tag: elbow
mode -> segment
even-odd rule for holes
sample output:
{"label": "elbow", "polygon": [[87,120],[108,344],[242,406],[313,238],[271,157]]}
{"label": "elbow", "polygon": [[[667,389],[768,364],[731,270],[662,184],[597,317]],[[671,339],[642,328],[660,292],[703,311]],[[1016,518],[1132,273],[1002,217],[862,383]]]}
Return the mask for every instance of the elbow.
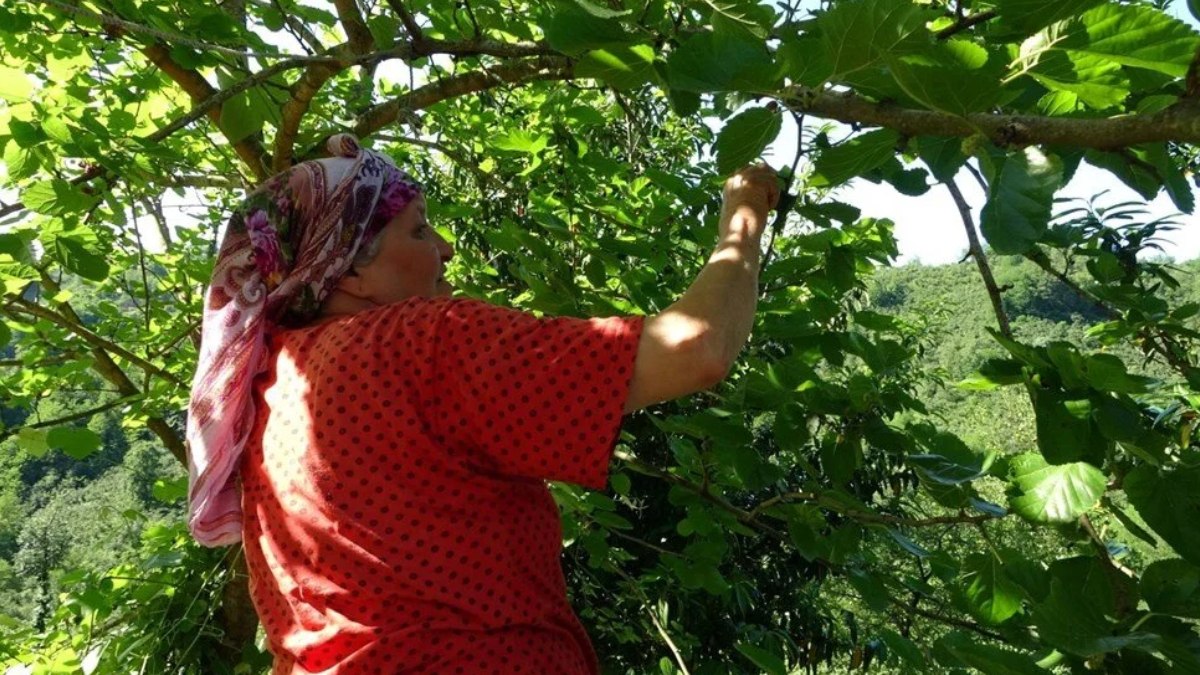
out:
{"label": "elbow", "polygon": [[696,372],[700,379],[700,388],[706,390],[716,387],[728,377],[735,361],[736,355],[730,355],[726,349],[722,349],[720,344],[710,336],[706,336],[706,339],[702,341],[704,348],[697,361],[698,367]]}

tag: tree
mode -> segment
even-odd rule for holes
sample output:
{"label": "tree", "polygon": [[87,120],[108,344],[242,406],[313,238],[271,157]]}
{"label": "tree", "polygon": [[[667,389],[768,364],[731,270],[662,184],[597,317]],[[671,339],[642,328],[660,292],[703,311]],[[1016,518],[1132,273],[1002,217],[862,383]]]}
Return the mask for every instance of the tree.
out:
{"label": "tree", "polygon": [[[21,0],[0,6],[0,37],[10,58],[0,72],[4,186],[20,198],[1,207],[0,268],[5,284],[0,341],[12,345],[1,382],[15,418],[62,388],[100,390],[54,418],[25,417],[4,431],[30,453],[58,449],[84,459],[105,441],[76,424],[114,410],[183,462],[182,412],[195,359],[200,300],[224,215],[243,191],[295,161],[318,155],[325,136],[349,129],[426,178],[434,222],[459,244],[454,276],[465,293],[538,311],[579,315],[654,311],[671,302],[693,277],[714,234],[719,178],[760,155],[791,117],[802,133],[762,273],[763,305],[753,341],[729,382],[716,391],[633,416],[618,447],[610,494],[558,486],[574,598],[612,672],[775,672],[886,661],[908,670],[1190,672],[1200,667],[1195,631],[1200,552],[1196,527],[1196,303],[1179,303],[1172,266],[1140,257],[1164,227],[1086,208],[1054,218],[1053,197],[1082,161],[1106,169],[1148,198],[1163,189],[1189,214],[1200,129],[1200,35],[1153,2],[1106,0],[835,0],[813,3],[460,0],[309,5],[292,0],[140,3],[133,0]],[[834,195],[854,177],[887,182],[908,195],[946,189],[959,205],[994,326],[991,358],[972,363],[971,390],[1014,387],[1033,414],[1036,443],[1007,454],[969,445],[930,416],[923,398],[943,386],[916,363],[934,345],[920,323],[868,309],[870,276],[897,256],[889,222],[866,219]],[[149,658],[164,672],[210,671],[255,662],[253,617],[235,552],[222,558],[189,545],[176,524],[144,534],[150,580],[117,586],[98,577],[76,580],[47,634],[16,633],[14,653],[78,659],[104,644],[107,667]],[[1097,315],[1089,340],[1035,342],[1009,324],[1013,302],[988,260],[991,255],[1021,255]],[[989,198],[976,225],[956,183],[963,174],[981,181]],[[1158,379],[1132,373],[1119,344],[1160,365]],[[204,202],[195,226],[168,215],[185,198]],[[161,584],[186,590],[199,600],[181,614]],[[148,644],[140,638],[169,618],[173,639]],[[157,495],[177,499],[177,485],[165,476]],[[203,651],[181,626],[202,626]],[[715,136],[703,121],[724,120]]]}

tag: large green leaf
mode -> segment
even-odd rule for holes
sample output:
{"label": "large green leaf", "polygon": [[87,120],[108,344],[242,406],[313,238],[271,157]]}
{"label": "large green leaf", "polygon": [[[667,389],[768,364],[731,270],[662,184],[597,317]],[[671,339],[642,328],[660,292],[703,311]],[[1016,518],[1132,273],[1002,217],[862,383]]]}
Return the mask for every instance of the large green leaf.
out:
{"label": "large green leaf", "polygon": [[971,613],[984,623],[991,625],[997,625],[1009,619],[1021,609],[1022,588],[1009,579],[1001,562],[991,553],[977,553],[967,557],[962,566],[962,583],[963,593]]}
{"label": "large green leaf", "polygon": [[1200,619],[1200,568],[1182,559],[1168,559],[1155,561],[1145,569],[1140,580],[1141,594],[1153,612],[1191,618]]}
{"label": "large green leaf", "polygon": [[768,650],[749,643],[737,644],[738,651],[769,675],[787,675],[788,669],[781,657]]}
{"label": "large green leaf", "polygon": [[1063,651],[1086,657],[1131,647],[1153,647],[1159,641],[1156,635],[1145,633],[1130,633],[1127,626],[1120,626],[1114,619],[1122,608],[1126,611],[1136,606],[1137,590],[1132,581],[1120,575],[1108,574],[1099,560],[1081,557],[1057,561],[1051,567],[1051,589],[1047,598],[1033,607],[1031,617],[1038,630],[1039,635],[1046,643]]}
{"label": "large green leaf", "polygon": [[1104,110],[1122,104],[1130,93],[1131,85],[1120,64],[1106,58],[1082,52],[1049,51],[1040,55],[1035,66],[1028,70],[1028,74],[1051,91],[1068,92],[1093,109]]}
{"label": "large green leaf", "polygon": [[950,40],[934,46],[929,51],[891,59],[889,63],[890,71],[906,94],[927,108],[959,115],[988,110],[1001,101],[1006,96],[999,80],[1006,66],[1001,58],[990,59],[987,50],[978,44],[965,40]]}
{"label": "large green leaf", "polygon": [[653,65],[655,56],[653,47],[649,45],[632,45],[611,47],[589,51],[580,59],[575,68],[575,74],[581,77],[599,79],[618,89],[630,89],[651,81],[655,73]]}
{"label": "large green leaf", "polygon": [[962,632],[956,632],[942,637],[935,643],[934,652],[940,663],[947,667],[967,667],[978,671],[986,675],[1031,675],[1044,674],[1048,675],[1049,671],[1039,667],[1030,655],[982,643],[977,638]]}
{"label": "large green leaf", "polygon": [[250,92],[241,92],[228,100],[221,106],[220,117],[220,126],[231,143],[236,143],[261,131],[266,118],[259,106],[255,105]]}
{"label": "large green leaf", "polygon": [[998,254],[1020,254],[1030,249],[1042,236],[1050,219],[1054,194],[1061,185],[1063,168],[1061,160],[1036,148],[1030,147],[1007,156],[991,158],[988,200],[981,213],[981,230],[988,242]]}
{"label": "large green leaf", "polygon": [[1036,391],[1034,402],[1038,447],[1046,461],[1056,465],[1084,461],[1099,465],[1103,462],[1107,443],[1092,419],[1093,406],[1089,398],[1072,396],[1056,390],[1041,389]]}
{"label": "large green leaf", "polygon": [[730,174],[756,159],[779,134],[782,124],[782,116],[778,111],[759,107],[749,109],[730,119],[721,130],[715,143],[718,173],[724,176]]}
{"label": "large green leaf", "polygon": [[1191,467],[1162,472],[1150,466],[1142,466],[1135,469],[1126,476],[1123,485],[1131,504],[1146,523],[1176,551],[1181,557],[1195,565],[1200,565],[1200,528],[1196,527],[1200,519],[1200,468]]}
{"label": "large green leaf", "polygon": [[110,269],[108,262],[104,255],[93,250],[85,243],[77,239],[66,236],[58,236],[53,243],[53,249],[54,255],[65,269],[84,278],[94,281],[102,281],[108,277]]}
{"label": "large green leaf", "polygon": [[1011,481],[1018,492],[1009,499],[1012,510],[1028,520],[1038,523],[1063,523],[1072,522],[1092,508],[1103,494],[1106,487],[1106,476],[1096,467],[1084,462],[1051,466],[1038,454],[1028,453],[1013,458],[1011,465]]}
{"label": "large green leaf", "polygon": [[625,44],[631,42],[629,34],[617,20],[610,18],[602,18],[575,5],[560,4],[556,11],[541,24],[547,41],[554,49],[569,55],[577,55],[589,50]]}
{"label": "large green leaf", "polygon": [[896,153],[900,137],[898,133],[887,129],[880,129],[855,136],[848,140],[825,150],[817,157],[812,184],[816,186],[832,186],[837,185],[880,166]]}
{"label": "large green leaf", "polygon": [[1003,28],[1022,35],[1029,35],[1055,22],[1077,16],[1082,12],[1106,1],[1104,0],[1057,0],[1053,1],[1039,0],[994,0],[997,16]]}
{"label": "large green leaf", "polygon": [[668,80],[672,89],[701,92],[737,91],[766,93],[775,91],[779,86],[773,59],[762,42],[724,33],[706,32],[691,37],[670,54],[667,62]]}
{"label": "large green leaf", "polygon": [[925,24],[936,15],[931,10],[906,0],[847,0],[835,4],[814,21],[812,30],[820,34],[833,78],[837,79],[859,70],[879,64],[889,56],[898,56],[919,51],[929,43],[930,35]]}
{"label": "large green leaf", "polygon": [[101,437],[89,429],[82,427],[61,426],[50,429],[46,436],[46,442],[50,447],[59,449],[74,459],[81,460],[86,458],[101,447]]}
{"label": "large green leaf", "polygon": [[[1184,22],[1146,5],[1110,3],[1106,2],[1082,14],[1066,28],[1059,47],[1070,51],[1094,55],[1119,64],[1155,70],[1176,77],[1184,76],[1200,42],[1200,35]],[[1061,3],[1044,3],[1051,6]]]}
{"label": "large green leaf", "polygon": [[86,193],[77,186],[61,179],[52,180],[33,183],[22,191],[21,195],[23,203],[34,212],[50,215],[63,215],[84,212],[98,201],[98,197]]}

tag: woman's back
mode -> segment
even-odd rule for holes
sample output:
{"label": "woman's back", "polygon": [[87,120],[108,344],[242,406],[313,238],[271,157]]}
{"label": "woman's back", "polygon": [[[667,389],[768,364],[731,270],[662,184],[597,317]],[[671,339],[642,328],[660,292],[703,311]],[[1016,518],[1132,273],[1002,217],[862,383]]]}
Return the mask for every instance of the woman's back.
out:
{"label": "woman's back", "polygon": [[304,329],[277,333],[269,347],[274,368],[256,385],[257,421],[241,467],[245,542],[254,599],[277,659],[275,672],[464,672],[595,673],[596,656],[565,598],[558,512],[543,480],[563,480],[602,488],[630,379],[641,327],[641,319],[539,319],[476,301],[418,298]]}

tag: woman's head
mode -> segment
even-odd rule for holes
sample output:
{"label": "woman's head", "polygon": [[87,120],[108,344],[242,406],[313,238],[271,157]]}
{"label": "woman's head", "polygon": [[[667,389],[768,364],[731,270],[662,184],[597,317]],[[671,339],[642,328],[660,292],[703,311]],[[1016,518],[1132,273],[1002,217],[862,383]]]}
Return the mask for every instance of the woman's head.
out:
{"label": "woman's head", "polygon": [[419,195],[388,221],[378,235],[359,251],[349,272],[338,281],[322,308],[322,315],[351,313],[372,307],[400,301],[410,297],[450,296],[454,288],[445,281],[445,265],[453,256],[453,248],[427,221],[427,206],[423,195]]}
{"label": "woman's head", "polygon": [[339,297],[356,300],[351,312],[416,295],[444,294],[449,288],[438,281],[452,250],[435,232],[426,230],[421,187],[386,157],[361,147],[352,136],[341,134],[327,141],[330,158],[304,162],[268,180],[248,197],[232,216],[216,261],[205,304],[200,352],[188,415],[190,528],[199,542],[209,545],[231,544],[240,537],[240,495],[234,478],[253,414],[251,383],[264,368],[265,336],[274,325],[307,325]]}

